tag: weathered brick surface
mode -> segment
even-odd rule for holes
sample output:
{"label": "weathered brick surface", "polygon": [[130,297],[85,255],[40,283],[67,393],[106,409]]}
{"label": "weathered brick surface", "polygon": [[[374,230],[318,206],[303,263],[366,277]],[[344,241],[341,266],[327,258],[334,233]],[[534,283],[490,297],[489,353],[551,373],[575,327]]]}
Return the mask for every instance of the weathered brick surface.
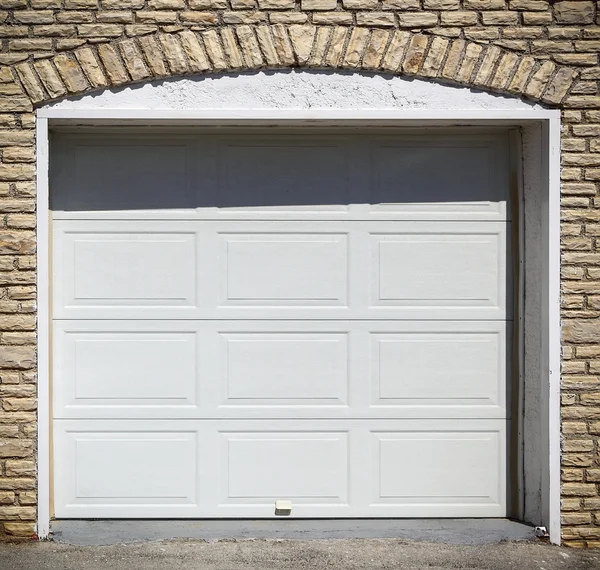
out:
{"label": "weathered brick surface", "polygon": [[232,70],[300,66],[315,68],[347,68],[414,76],[512,94],[563,109],[562,283],[563,339],[563,539],[576,546],[600,544],[600,233],[600,59],[600,22],[598,1],[584,0],[299,0],[0,0],[0,311],[0,535],[31,536],[35,514],[35,262],[34,105],[69,95],[161,77]]}

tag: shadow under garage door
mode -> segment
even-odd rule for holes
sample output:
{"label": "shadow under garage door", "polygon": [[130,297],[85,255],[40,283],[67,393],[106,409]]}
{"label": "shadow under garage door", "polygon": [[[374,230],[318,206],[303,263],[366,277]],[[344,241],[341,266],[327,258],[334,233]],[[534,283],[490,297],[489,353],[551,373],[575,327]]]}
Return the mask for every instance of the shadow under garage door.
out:
{"label": "shadow under garage door", "polygon": [[499,517],[507,515],[510,344],[512,328],[508,136],[507,131],[313,131],[207,130],[133,132],[122,130],[55,134],[52,143],[51,192],[52,224],[54,516],[61,518],[116,518],[273,517],[277,500],[292,501],[291,517]]}

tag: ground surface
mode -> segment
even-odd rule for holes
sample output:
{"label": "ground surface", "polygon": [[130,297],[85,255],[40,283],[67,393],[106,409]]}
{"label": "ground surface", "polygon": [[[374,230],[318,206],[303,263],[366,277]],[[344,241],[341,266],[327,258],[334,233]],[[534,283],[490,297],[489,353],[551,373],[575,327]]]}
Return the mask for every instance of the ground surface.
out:
{"label": "ground surface", "polygon": [[217,541],[211,542],[178,540],[102,546],[73,546],[50,542],[18,544],[0,544],[0,570],[155,570],[168,568],[168,570],[316,570],[321,569],[360,570],[430,570],[453,569],[486,570],[600,570],[600,551],[565,549],[534,542],[509,543],[465,546],[384,539],[366,540],[355,539],[351,540],[312,540],[308,541],[274,540]]}

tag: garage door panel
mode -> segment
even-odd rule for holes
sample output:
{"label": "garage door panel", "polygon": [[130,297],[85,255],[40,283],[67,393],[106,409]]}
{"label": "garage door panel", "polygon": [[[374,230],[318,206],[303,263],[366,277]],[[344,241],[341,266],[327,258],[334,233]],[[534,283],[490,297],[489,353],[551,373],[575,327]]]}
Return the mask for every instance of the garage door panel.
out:
{"label": "garage door panel", "polygon": [[53,190],[51,194],[51,210],[73,212],[80,216],[81,211],[100,212],[141,211],[171,209],[191,209],[197,206],[195,196],[195,175],[198,158],[193,137],[163,135],[155,138],[151,135],[141,136],[97,136],[93,137],[74,135],[53,140],[52,174]]}
{"label": "garage door panel", "polygon": [[58,420],[54,420],[55,506],[57,518],[199,518],[204,517],[275,518],[275,500],[292,500],[292,517],[425,517],[505,516],[505,420],[365,420],[351,419],[306,421],[290,419],[283,424],[278,420]]}
{"label": "garage door panel", "polygon": [[477,137],[435,137],[420,136],[374,139],[371,143],[371,215],[406,216],[423,217],[476,219],[482,217],[489,219],[510,219],[510,210],[507,206],[507,172],[505,166],[508,154],[507,138],[482,135]]}
{"label": "garage door panel", "polygon": [[506,223],[402,222],[284,222],[262,221],[234,222],[114,221],[85,221],[63,220],[54,222],[55,260],[54,318],[109,319],[185,318],[192,319],[441,319],[504,319],[510,311],[511,263],[506,249],[507,231]]}
{"label": "garage door panel", "polygon": [[221,444],[221,470],[222,492],[220,504],[273,504],[278,499],[286,499],[301,503],[321,504],[346,503],[348,494],[348,432],[317,432],[309,430],[292,432],[285,431],[220,432]]}
{"label": "garage door panel", "polygon": [[458,331],[450,332],[435,331],[433,325],[430,332],[418,332],[372,333],[370,362],[372,367],[372,407],[395,407],[402,414],[407,407],[451,407],[476,408],[490,412],[495,409],[506,413],[507,360],[506,331],[499,329],[494,331],[462,332]]}
{"label": "garage door panel", "polygon": [[198,350],[198,330],[174,331],[159,323],[155,330],[137,330],[128,323],[110,323],[100,331],[98,327],[71,328],[64,323],[54,323],[54,378],[58,385],[53,392],[54,400],[53,404],[57,414],[70,413],[81,416],[89,408],[97,407],[100,415],[110,414],[110,410],[125,410],[132,407],[148,408],[145,414],[170,413],[169,408],[181,407],[191,410],[197,407]]}
{"label": "garage door panel", "polygon": [[196,507],[197,463],[197,431],[173,426],[168,429],[154,431],[146,426],[113,426],[110,422],[104,421],[89,429],[78,425],[59,427],[55,432],[55,456],[57,460],[55,491],[56,516],[69,516],[70,511],[85,516],[98,508],[103,508],[110,512],[117,512],[131,505],[150,511],[153,507]]}
{"label": "garage door panel", "polygon": [[252,233],[220,234],[222,257],[222,289],[220,306],[277,306],[336,305],[345,307],[347,303],[348,279],[347,271],[348,257],[347,234],[307,233],[297,234],[282,232],[278,233]]}
{"label": "garage door panel", "polygon": [[222,340],[222,396],[221,405],[256,406],[266,407],[293,405],[348,405],[349,364],[349,331],[341,333],[327,332],[263,332],[255,331],[240,333],[219,333]]}
{"label": "garage door panel", "polygon": [[[344,140],[331,137],[310,138],[283,136],[255,137],[236,136],[231,138],[215,137],[217,168],[217,207],[235,212],[245,210],[255,214],[274,212],[346,212],[353,197],[349,176],[351,164],[348,158],[348,145]],[[323,187],[328,189],[326,195],[322,191]]]}
{"label": "garage door panel", "polygon": [[109,224],[104,224],[102,232],[85,231],[74,229],[54,232],[58,240],[56,247],[60,257],[55,264],[55,275],[62,276],[55,293],[58,307],[90,309],[130,308],[195,307],[196,285],[195,233],[153,231],[150,225],[144,226],[145,232],[126,231],[126,224],[120,224],[111,231]]}
{"label": "garage door panel", "polygon": [[498,233],[466,233],[463,228],[445,233],[441,228],[432,226],[417,233],[371,234],[373,273],[373,305],[377,306],[442,307],[491,307],[504,310],[506,268],[501,244],[506,238],[503,225],[498,227]]}
{"label": "garage door panel", "polygon": [[374,491],[373,502],[400,505],[487,505],[501,507],[505,501],[505,492],[503,485],[505,469],[504,450],[500,431],[468,431],[462,432],[449,430],[436,432],[432,426],[425,431],[373,432]]}
{"label": "garage door panel", "polygon": [[[98,135],[94,137],[63,134],[52,142],[52,208],[54,219],[145,219],[167,217],[175,219],[308,219],[509,220],[507,171],[508,139],[504,133],[467,133],[463,131],[443,136],[408,134],[383,137],[365,133],[356,137],[336,137],[310,134],[255,136],[211,134],[207,136],[161,135],[126,136]],[[438,164],[434,170],[423,164]]]}
{"label": "garage door panel", "polygon": [[84,320],[54,321],[53,328],[53,386],[54,417],[61,418],[292,418],[343,417],[388,418],[507,418],[511,324],[500,321],[305,321]]}

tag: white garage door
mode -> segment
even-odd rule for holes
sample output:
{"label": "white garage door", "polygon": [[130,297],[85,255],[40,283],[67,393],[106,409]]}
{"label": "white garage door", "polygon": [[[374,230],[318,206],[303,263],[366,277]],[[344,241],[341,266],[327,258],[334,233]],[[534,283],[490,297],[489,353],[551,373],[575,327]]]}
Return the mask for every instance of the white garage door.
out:
{"label": "white garage door", "polygon": [[56,517],[273,517],[277,500],[290,500],[292,517],[489,517],[506,515],[508,396],[507,366],[511,327],[507,132],[462,131],[380,134],[337,131],[326,133],[237,132],[63,134],[54,138],[52,165],[54,501]]}

